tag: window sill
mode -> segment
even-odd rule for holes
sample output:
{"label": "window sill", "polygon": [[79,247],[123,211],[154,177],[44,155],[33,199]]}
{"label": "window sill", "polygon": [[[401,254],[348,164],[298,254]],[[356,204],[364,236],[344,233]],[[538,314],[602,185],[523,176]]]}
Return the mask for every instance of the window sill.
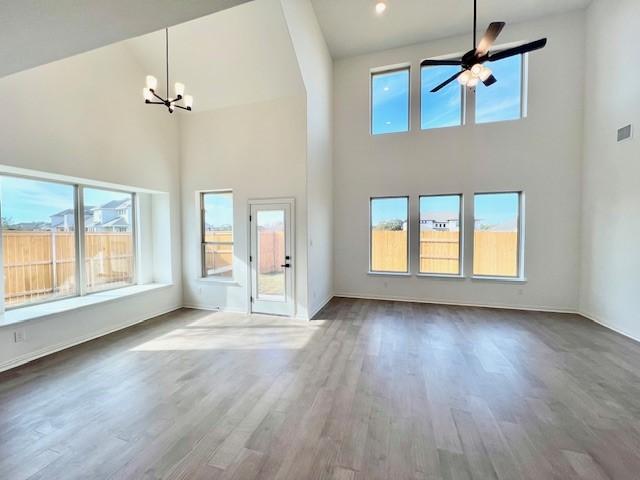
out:
{"label": "window sill", "polygon": [[486,281],[510,283],[527,283],[527,279],[524,277],[510,277],[488,276],[472,276],[471,279],[475,281]]}
{"label": "window sill", "polygon": [[233,279],[223,279],[207,277],[199,277],[197,280],[200,282],[210,284],[217,284],[229,286],[240,286],[240,283]]}
{"label": "window sill", "polygon": [[415,277],[433,278],[444,279],[463,280],[466,278],[464,275],[456,274],[442,274],[418,273]]}
{"label": "window sill", "polygon": [[164,288],[170,287],[172,284],[155,284],[137,285],[99,292],[80,297],[74,297],[15,309],[7,311],[0,317],[0,327],[12,325],[43,317],[62,313],[117,300]]}
{"label": "window sill", "polygon": [[393,276],[406,277],[410,277],[412,274],[409,272],[380,272],[370,271],[366,274],[373,276]]}

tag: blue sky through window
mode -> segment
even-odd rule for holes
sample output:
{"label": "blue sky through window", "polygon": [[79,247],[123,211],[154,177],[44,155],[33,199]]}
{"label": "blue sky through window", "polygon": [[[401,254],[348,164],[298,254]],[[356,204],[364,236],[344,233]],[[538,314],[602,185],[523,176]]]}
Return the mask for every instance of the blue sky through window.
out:
{"label": "blue sky through window", "polygon": [[371,200],[371,214],[372,226],[375,227],[381,223],[393,220],[407,221],[408,203],[408,199],[403,197],[398,198],[375,198]]}
{"label": "blue sky through window", "polygon": [[378,134],[404,132],[408,131],[409,127],[409,69],[386,73],[372,74],[372,134]]}
{"label": "blue sky through window", "polygon": [[476,89],[476,123],[485,123],[520,119],[521,115],[522,66],[522,54],[486,64],[492,71],[497,80],[495,84],[489,87],[479,83]]}
{"label": "blue sky through window", "polygon": [[421,129],[427,129],[457,126],[461,125],[462,111],[462,89],[460,85],[457,81],[451,83],[436,93],[431,93],[432,89],[447,79],[460,70],[459,66],[431,66],[421,68]]}
{"label": "blue sky through window", "polygon": [[204,195],[205,221],[209,229],[220,230],[231,230],[233,223],[233,198],[232,193],[228,192],[223,193],[209,193]]}
{"label": "blue sky through window", "polygon": [[49,223],[51,215],[66,209],[74,209],[74,188],[70,185],[46,182],[16,177],[2,176],[0,180],[1,195],[0,200],[3,219],[10,220],[11,224],[38,222]]}
{"label": "blue sky through window", "polygon": [[519,193],[496,193],[494,194],[477,194],[475,197],[474,215],[477,229],[496,231],[517,231],[517,220],[519,212]]}

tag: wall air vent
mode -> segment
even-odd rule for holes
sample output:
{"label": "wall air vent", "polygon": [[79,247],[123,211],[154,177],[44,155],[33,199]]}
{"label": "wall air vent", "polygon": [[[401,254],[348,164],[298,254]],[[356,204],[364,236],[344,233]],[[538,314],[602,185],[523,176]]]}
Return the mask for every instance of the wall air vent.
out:
{"label": "wall air vent", "polygon": [[628,125],[619,129],[618,128],[617,137],[617,141],[619,142],[627,140],[632,138],[632,125]]}

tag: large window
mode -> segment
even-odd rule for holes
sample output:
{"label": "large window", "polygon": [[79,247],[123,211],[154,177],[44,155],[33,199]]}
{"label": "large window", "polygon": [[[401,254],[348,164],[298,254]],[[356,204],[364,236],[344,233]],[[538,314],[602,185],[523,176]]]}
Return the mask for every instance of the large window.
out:
{"label": "large window", "polygon": [[202,276],[223,279],[231,279],[233,275],[233,197],[231,192],[206,192],[201,194],[201,224]]}
{"label": "large window", "polygon": [[133,195],[129,193],[90,188],[84,187],[83,192],[84,218],[84,232],[85,282],[86,292],[92,292],[127,285],[134,282],[135,247],[133,225]]}
{"label": "large window", "polygon": [[7,309],[106,289],[133,283],[135,278],[134,215],[134,194],[93,189],[77,185],[4,175],[0,176],[4,283],[4,301]]}
{"label": "large window", "polygon": [[507,193],[484,193],[475,195],[474,212],[474,241],[473,274],[477,276],[504,277],[521,277],[520,247],[521,243],[522,194],[517,192]]}
{"label": "large window", "polygon": [[372,73],[371,78],[371,131],[373,135],[390,133],[405,132],[409,131],[409,67],[397,70]]}
{"label": "large window", "polygon": [[409,201],[408,197],[383,197],[383,198],[370,198],[370,271],[385,273],[408,273],[408,253],[409,249],[408,224],[408,211]]}
{"label": "large window", "polygon": [[523,55],[518,55],[487,64],[498,81],[494,85],[487,87],[480,82],[476,88],[476,123],[485,123],[520,119],[523,115]]}
{"label": "large window", "polygon": [[461,223],[461,195],[439,195],[435,196],[420,196],[420,253],[419,274],[461,275],[461,236],[462,232]]}
{"label": "large window", "polygon": [[463,88],[457,81],[452,83],[435,93],[431,93],[432,89],[443,82],[461,69],[459,66],[426,66],[421,68],[421,129],[430,129],[446,127],[459,126],[463,124]]}
{"label": "large window", "polygon": [[75,226],[75,191],[72,185],[39,181],[23,178],[1,176],[1,194],[2,232],[4,271],[4,299],[6,307],[12,307],[75,295],[77,290]]}

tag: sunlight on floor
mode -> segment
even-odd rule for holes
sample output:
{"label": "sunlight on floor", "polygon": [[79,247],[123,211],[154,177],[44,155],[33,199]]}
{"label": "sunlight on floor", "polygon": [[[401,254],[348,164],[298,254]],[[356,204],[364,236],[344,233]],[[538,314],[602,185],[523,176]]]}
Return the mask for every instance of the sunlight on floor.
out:
{"label": "sunlight on floor", "polygon": [[324,321],[315,321],[311,323],[289,318],[216,312],[210,313],[203,312],[203,316],[194,321],[132,348],[131,351],[173,351],[196,350],[298,350],[304,348],[314,334],[324,325]]}

